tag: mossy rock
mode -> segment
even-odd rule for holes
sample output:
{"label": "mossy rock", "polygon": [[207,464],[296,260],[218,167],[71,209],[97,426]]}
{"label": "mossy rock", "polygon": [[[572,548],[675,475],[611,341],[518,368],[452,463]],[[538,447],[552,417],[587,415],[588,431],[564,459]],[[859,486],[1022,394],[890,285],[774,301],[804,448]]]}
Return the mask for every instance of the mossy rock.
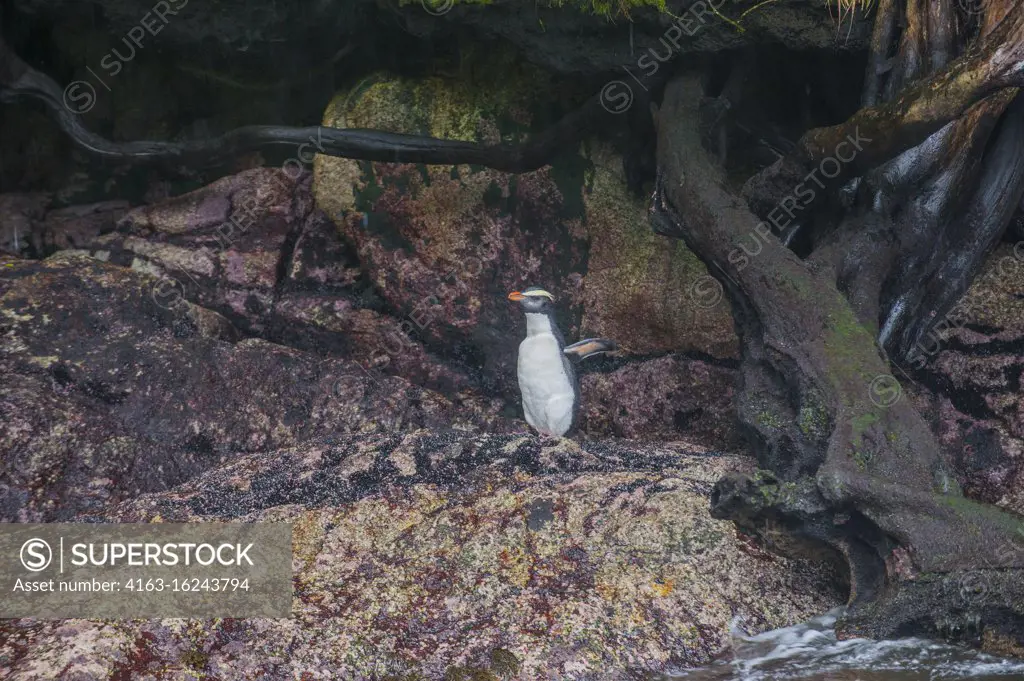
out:
{"label": "mossy rock", "polygon": [[678,350],[703,352],[716,357],[737,357],[738,349],[730,307],[723,296],[708,307],[707,301],[696,294],[701,283],[710,281],[706,267],[682,241],[654,234],[649,222],[646,201],[635,197],[628,192],[620,157],[603,145],[592,145],[588,155],[593,168],[583,194],[586,216],[583,228],[590,241],[588,271],[584,284],[584,308],[583,335],[614,337],[628,351],[641,354]]}
{"label": "mossy rock", "polygon": [[[690,290],[707,276],[706,268],[682,242],[653,234],[644,202],[628,193],[621,158],[606,144],[588,141],[537,171],[515,175],[478,167],[372,163],[317,155],[314,165],[314,194],[318,203],[359,251],[361,265],[389,304],[409,314],[424,300],[438,299],[433,311],[447,322],[422,330],[428,340],[446,344],[470,342],[486,355],[513,353],[515,349],[480,336],[477,329],[509,326],[505,292],[531,283],[549,287],[559,299],[561,324],[567,336],[602,335],[615,338],[627,353],[643,354],[678,350],[703,352],[718,357],[736,356],[736,343],[730,309],[724,301],[710,308],[697,306]],[[325,126],[367,128],[492,144],[521,142],[528,134],[545,128],[578,102],[573,92],[542,72],[499,53],[457,77],[435,76],[412,80],[381,74],[334,98],[324,116]],[[463,287],[464,300],[450,293],[452,272]],[[485,272],[466,272],[466,262],[483,262]]]}

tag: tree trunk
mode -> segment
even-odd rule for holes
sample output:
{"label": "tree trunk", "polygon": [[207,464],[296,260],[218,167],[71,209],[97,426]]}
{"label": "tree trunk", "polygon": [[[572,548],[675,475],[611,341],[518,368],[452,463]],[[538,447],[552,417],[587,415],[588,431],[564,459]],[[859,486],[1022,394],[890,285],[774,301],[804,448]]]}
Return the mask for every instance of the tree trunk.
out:
{"label": "tree trunk", "polygon": [[[876,343],[874,331],[861,324],[834,281],[832,270],[803,262],[771,235],[741,200],[724,189],[721,170],[699,144],[698,106],[703,94],[697,77],[689,74],[669,83],[656,118],[660,179],[654,209],[659,230],[683,238],[718,277],[733,303],[742,347],[742,380],[739,415],[756,440],[763,473],[753,478],[731,476],[718,483],[712,502],[715,517],[731,519],[753,532],[769,524],[797,540],[788,548],[835,552],[848,566],[851,589],[845,632],[883,636],[938,628],[937,616],[965,625],[969,619],[1024,644],[1024,536],[1024,523],[1013,515],[964,499],[942,461],[937,440],[898,388]],[[975,602],[957,618],[947,597],[950,581],[984,574],[987,599]],[[755,253],[740,246],[756,242]]]}
{"label": "tree trunk", "polygon": [[[834,186],[870,170],[920,143],[982,99],[1000,89],[1015,85],[1024,85],[1024,10],[1010,12],[986,35],[946,68],[902,90],[889,102],[865,108],[840,125],[810,130],[802,136],[793,152],[749,180],[744,188],[744,197],[757,215],[766,216],[820,165],[834,154],[837,146],[849,137],[860,136],[871,140],[850,162],[842,164],[837,175],[821,179],[824,184]],[[921,37],[915,33],[903,43],[913,43],[914,47],[901,48],[899,61],[903,81],[918,73],[920,60],[916,45]],[[907,5],[912,29],[922,21],[912,9],[919,3],[914,0]],[[880,50],[885,41],[880,39]]]}

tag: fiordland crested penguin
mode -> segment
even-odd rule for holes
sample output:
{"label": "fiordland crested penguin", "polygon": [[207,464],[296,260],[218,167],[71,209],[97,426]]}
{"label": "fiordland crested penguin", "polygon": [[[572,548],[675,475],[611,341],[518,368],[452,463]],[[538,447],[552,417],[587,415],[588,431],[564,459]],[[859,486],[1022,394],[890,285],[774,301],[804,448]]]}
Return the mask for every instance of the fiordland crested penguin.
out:
{"label": "fiordland crested penguin", "polygon": [[527,326],[526,337],[520,344],[518,354],[518,378],[526,421],[543,436],[564,436],[575,424],[580,404],[579,384],[569,358],[582,359],[596,354],[614,351],[618,348],[613,341],[596,338],[588,339],[566,346],[554,318],[554,295],[538,287],[529,287],[521,291],[514,291],[507,296],[510,301],[518,302],[525,312]]}

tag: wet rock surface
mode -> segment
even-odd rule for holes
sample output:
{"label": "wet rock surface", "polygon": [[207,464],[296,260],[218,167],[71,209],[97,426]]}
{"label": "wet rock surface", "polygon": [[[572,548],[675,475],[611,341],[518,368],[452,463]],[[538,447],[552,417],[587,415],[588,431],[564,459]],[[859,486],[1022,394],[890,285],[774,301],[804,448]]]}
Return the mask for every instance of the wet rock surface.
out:
{"label": "wet rock surface", "polygon": [[60,669],[79,678],[158,675],[186,669],[223,678],[451,678],[458,670],[518,679],[626,679],[637,673],[706,662],[729,642],[729,625],[735,616],[751,632],[798,622],[839,602],[829,575],[819,568],[762,553],[738,538],[732,525],[709,518],[707,498],[713,483],[724,471],[751,468],[750,462],[692,446],[613,443],[543,445],[533,436],[496,436],[435,429],[397,434],[355,434],[314,440],[281,450],[245,455],[172,491],[143,496],[89,517],[94,520],[130,522],[230,520],[292,522],[296,569],[294,615],[290,620],[4,622],[0,627],[0,652],[19,679],[42,679],[37,669]]}
{"label": "wet rock surface", "polygon": [[[579,218],[578,195],[574,204],[562,185],[583,182],[580,171],[561,179],[555,168],[515,176],[482,168],[370,163],[321,156],[316,158],[314,192],[319,206],[334,220],[345,239],[353,244],[364,272],[386,304],[402,318],[415,336],[454,359],[477,367],[489,388],[512,395],[515,379],[515,358],[523,324],[505,295],[534,283],[556,292],[562,323],[568,337],[579,327],[578,293],[580,273],[585,268],[586,246],[578,230],[568,229],[567,221]],[[382,75],[362,91],[337,96],[325,115],[324,125],[376,129],[494,142],[521,134],[535,124],[531,109],[536,94],[529,86],[551,87],[550,79],[539,72],[520,65],[506,78],[524,85],[490,92],[453,79],[437,78],[412,82]]]}
{"label": "wet rock surface", "polygon": [[59,254],[44,261],[9,260],[0,269],[0,392],[0,451],[4,451],[0,481],[4,493],[0,515],[5,520],[51,520],[69,517],[95,504],[182,482],[234,453],[289,445],[315,435],[356,431],[467,425],[479,418],[499,429],[516,429],[516,424],[500,425],[489,403],[468,399],[457,404],[438,394],[345,360],[327,359],[255,338],[246,339],[221,315],[181,299],[173,307],[160,304],[157,278],[77,254]]}
{"label": "wet rock surface", "polygon": [[597,434],[610,433],[618,437],[649,440],[671,440],[682,436],[697,442],[714,443],[740,452],[746,444],[738,434],[737,419],[733,404],[735,369],[718,364],[677,354],[649,360],[632,362],[608,371],[591,371],[581,376],[581,389],[584,395],[580,427],[585,432]]}
{"label": "wet rock surface", "polygon": [[[373,282],[375,266],[363,264],[356,245],[375,238],[362,230],[362,212],[342,213],[345,220],[361,220],[342,236],[331,218],[314,203],[308,175],[293,176],[279,169],[261,168],[226,177],[204,188],[164,201],[128,210],[104,231],[64,252],[85,255],[155,277],[148,291],[150,302],[183,324],[182,310],[207,309],[229,341],[254,336],[322,357],[348,360],[366,373],[401,377],[417,385],[510,417],[520,413],[514,363],[523,328],[521,314],[504,299],[507,291],[524,284],[510,278],[504,287],[495,284],[474,230],[489,220],[486,215],[463,216],[468,255],[461,258],[427,260],[415,253],[382,251],[401,272],[419,271],[423,278],[405,277],[398,288],[391,279]],[[612,173],[610,158],[594,174],[600,184],[583,201],[589,210],[590,254],[598,247],[606,252],[587,269],[587,240],[580,241],[578,257],[567,262],[554,255],[548,266],[551,277],[569,287],[565,293],[582,301],[568,310],[583,310],[583,318],[565,329],[571,341],[582,324],[583,334],[617,338],[624,349],[618,361],[588,360],[577,366],[583,387],[583,432],[590,436],[657,440],[684,436],[695,441],[743,446],[732,434],[732,329],[725,304],[708,313],[692,308],[684,286],[673,283],[668,293],[656,291],[657,276],[688,283],[670,264],[673,254],[647,245],[625,264],[614,261],[631,252],[612,238],[646,239],[643,207],[626,193],[620,171]],[[536,238],[510,233],[503,248],[513,252],[501,266],[512,274],[539,262],[529,251]],[[656,355],[677,349],[704,355],[719,352],[726,356],[667,360]],[[597,200],[598,191],[621,193],[621,205]],[[35,223],[39,231],[52,222],[45,211]],[[454,223],[442,214],[434,217],[440,230]],[[657,312],[665,300],[675,318]],[[444,276],[437,299],[429,292]],[[542,209],[522,208],[525,215]]]}
{"label": "wet rock surface", "polygon": [[[198,190],[128,211],[105,232],[77,245],[78,252],[158,277],[150,295],[156,304],[170,310],[188,301],[219,313],[244,335],[254,335],[324,356],[343,357],[369,370],[381,369],[392,375],[403,375],[424,386],[449,391],[467,390],[471,385],[464,372],[436,360],[409,332],[409,325],[379,312],[351,252],[327,217],[313,206],[308,174],[261,167],[224,178]],[[49,224],[50,213],[38,228]]]}
{"label": "wet rock surface", "polygon": [[[735,617],[751,632],[794,624],[841,602],[836,576],[824,568],[767,554],[707,513],[711,486],[728,470],[751,470],[752,461],[693,444],[608,440],[543,442],[525,431],[525,423],[497,416],[494,402],[437,393],[356,363],[247,337],[225,316],[179,297],[170,305],[159,293],[160,276],[67,250],[42,261],[5,258],[0,264],[0,420],[0,519],[7,521],[74,520],[91,522],[256,521],[292,523],[296,575],[293,619],[5,621],[0,627],[0,659],[15,678],[132,678],[207,674],[222,678],[430,678],[490,673],[496,678],[631,678],[631,674],[705,663],[727,646]],[[314,278],[331,267],[322,263],[304,268]],[[666,358],[652,360],[651,372],[666,373]],[[608,427],[644,430],[633,422]]]}
{"label": "wet rock surface", "polygon": [[1001,245],[990,257],[969,291],[918,349],[918,370],[912,374],[921,383],[910,391],[917,406],[927,416],[946,447],[953,467],[968,495],[1024,513],[1024,395],[1020,389],[1024,369],[1024,244],[1019,243]]}

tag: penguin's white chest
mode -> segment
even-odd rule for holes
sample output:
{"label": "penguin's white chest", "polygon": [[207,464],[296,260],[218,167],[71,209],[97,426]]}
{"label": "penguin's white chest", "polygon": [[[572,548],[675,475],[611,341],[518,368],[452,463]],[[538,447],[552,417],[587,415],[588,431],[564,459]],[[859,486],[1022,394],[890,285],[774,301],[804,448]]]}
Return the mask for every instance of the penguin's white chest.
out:
{"label": "penguin's white chest", "polygon": [[525,418],[530,425],[543,434],[563,436],[572,425],[575,397],[572,381],[566,370],[562,350],[555,336],[551,333],[538,333],[529,336],[520,344],[518,358],[518,378],[521,391]]}

